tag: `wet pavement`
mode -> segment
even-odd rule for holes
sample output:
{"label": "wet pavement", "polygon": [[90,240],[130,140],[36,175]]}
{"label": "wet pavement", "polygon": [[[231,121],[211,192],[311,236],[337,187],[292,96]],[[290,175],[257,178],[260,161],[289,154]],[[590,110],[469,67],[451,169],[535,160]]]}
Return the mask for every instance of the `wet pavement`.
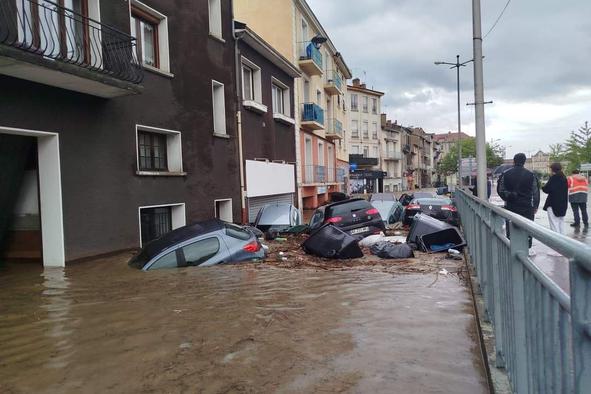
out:
{"label": "wet pavement", "polygon": [[457,275],[412,274],[408,275],[351,270],[339,271],[303,269],[296,270],[263,266],[224,266],[140,272],[125,266],[129,254],[72,265],[64,269],[45,269],[27,264],[4,266],[0,274],[0,393],[165,392],[169,393],[284,392],[488,393],[475,332],[475,323],[469,290]]}
{"label": "wet pavement", "polygon": [[[559,285],[562,289],[568,293],[570,288],[569,281],[569,272],[568,259],[562,256],[557,252],[537,240],[534,240],[533,247],[534,254],[531,258],[533,262]],[[582,226],[578,228],[571,227],[570,224],[574,223],[573,212],[569,205],[565,221],[565,235],[587,245],[591,245],[591,230],[586,229]],[[535,216],[535,222],[547,228],[550,228],[547,212],[542,210],[547,195],[541,192],[541,197],[540,208]],[[494,191],[489,202],[501,206],[505,204]],[[591,197],[590,202],[587,206],[591,206]]]}

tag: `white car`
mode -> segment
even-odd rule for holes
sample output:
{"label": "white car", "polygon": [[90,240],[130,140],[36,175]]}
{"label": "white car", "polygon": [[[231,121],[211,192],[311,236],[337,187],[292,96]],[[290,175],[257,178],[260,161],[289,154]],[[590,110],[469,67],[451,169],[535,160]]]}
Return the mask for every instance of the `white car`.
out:
{"label": "white car", "polygon": [[275,203],[273,204],[267,204],[261,208],[255,220],[254,226],[264,232],[271,230],[279,232],[285,231],[294,226],[302,225],[302,216],[299,210],[291,204],[285,203]]}

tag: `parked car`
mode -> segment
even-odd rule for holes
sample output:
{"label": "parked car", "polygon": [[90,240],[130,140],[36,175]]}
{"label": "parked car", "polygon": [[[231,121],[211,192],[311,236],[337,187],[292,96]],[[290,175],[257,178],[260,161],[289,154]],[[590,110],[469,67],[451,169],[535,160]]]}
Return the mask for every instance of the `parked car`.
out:
{"label": "parked car", "polygon": [[253,233],[238,226],[215,219],[212,219],[176,229],[145,245],[140,252],[130,260],[129,265],[144,271],[156,269],[192,266],[210,266],[215,264],[246,261],[265,258],[265,253],[260,243]]}
{"label": "parked car", "polygon": [[411,194],[406,193],[402,194],[398,200],[403,206],[407,206],[413,199],[424,198],[436,198],[438,194],[431,192],[425,192],[417,191],[419,192],[409,193]]}
{"label": "parked car", "polygon": [[378,210],[371,205],[368,201],[360,198],[357,198],[329,204],[318,208],[314,213],[310,221],[310,230],[313,231],[319,228],[324,224],[331,223],[353,236],[362,237],[378,233],[385,230],[385,226],[380,215]]}
{"label": "parked car", "polygon": [[404,208],[401,203],[397,201],[387,200],[372,200],[371,205],[378,210],[381,217],[383,221],[386,226],[399,222],[403,219]]}
{"label": "parked car", "polygon": [[291,204],[285,203],[276,203],[272,204],[267,204],[260,209],[255,220],[254,226],[263,232],[272,231],[280,232],[285,231],[291,227],[298,225],[301,225],[301,216],[300,211]]}
{"label": "parked car", "polygon": [[412,200],[410,204],[405,207],[404,224],[410,225],[414,216],[419,212],[448,223],[455,226],[459,223],[457,210],[451,199],[442,197],[437,198],[416,198]]}
{"label": "parked car", "polygon": [[375,200],[390,201],[397,201],[396,197],[395,197],[394,193],[375,193],[370,196],[369,200],[370,202]]}

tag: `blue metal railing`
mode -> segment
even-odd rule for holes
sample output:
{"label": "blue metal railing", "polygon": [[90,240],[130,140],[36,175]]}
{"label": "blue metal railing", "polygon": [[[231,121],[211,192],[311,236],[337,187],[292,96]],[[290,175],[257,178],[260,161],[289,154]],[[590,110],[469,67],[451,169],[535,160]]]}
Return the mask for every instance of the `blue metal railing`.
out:
{"label": "blue metal railing", "polygon": [[[514,393],[588,393],[591,385],[591,248],[579,242],[553,232],[522,217],[476,198],[462,190],[457,190],[456,199],[472,263],[475,269],[486,309],[486,316],[494,325],[496,356],[496,368],[506,368]],[[570,296],[533,263],[528,256],[529,236],[562,254],[569,260]],[[505,236],[504,225],[510,226],[510,240]]]}
{"label": "blue metal railing", "polygon": [[337,119],[333,118],[328,121],[329,125],[327,130],[327,134],[333,134],[338,136],[342,138],[343,136],[342,122],[341,122]]}
{"label": "blue metal railing", "polygon": [[314,103],[304,103],[302,113],[302,121],[313,121],[324,125],[324,112],[322,108],[318,105]]}
{"label": "blue metal railing", "polygon": [[323,66],[323,62],[322,55],[318,48],[311,42],[302,43],[303,47],[303,51],[300,55],[300,60],[313,60],[316,65],[317,65],[321,70]]}
{"label": "blue metal railing", "polygon": [[330,75],[330,76],[328,80],[329,83],[333,83],[338,90],[341,91],[342,91],[342,79],[338,72],[333,70]]}

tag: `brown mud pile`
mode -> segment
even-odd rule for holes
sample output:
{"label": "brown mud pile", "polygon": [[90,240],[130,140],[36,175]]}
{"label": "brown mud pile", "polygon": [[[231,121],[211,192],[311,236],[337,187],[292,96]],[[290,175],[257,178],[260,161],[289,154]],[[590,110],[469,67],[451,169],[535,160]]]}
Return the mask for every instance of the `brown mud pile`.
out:
{"label": "brown mud pile", "polygon": [[310,269],[320,271],[342,271],[351,270],[381,272],[396,274],[421,274],[438,273],[444,269],[448,272],[463,277],[465,265],[463,260],[457,260],[449,258],[446,253],[430,254],[418,251],[414,252],[415,257],[407,259],[384,259],[371,254],[369,248],[362,248],[365,257],[355,259],[343,260],[320,258],[305,253],[301,246],[308,236],[301,233],[301,235],[288,235],[278,239],[286,239],[262,242],[269,247],[267,258],[263,262],[251,263],[242,263],[236,266],[263,268],[271,267],[287,269]]}

